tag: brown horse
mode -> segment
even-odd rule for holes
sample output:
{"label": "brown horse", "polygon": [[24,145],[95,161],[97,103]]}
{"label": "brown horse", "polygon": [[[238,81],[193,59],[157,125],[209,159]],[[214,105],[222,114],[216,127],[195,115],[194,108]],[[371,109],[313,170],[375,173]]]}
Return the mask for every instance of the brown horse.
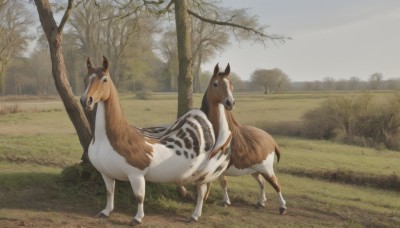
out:
{"label": "brown horse", "polygon": [[[225,176],[240,176],[246,174],[252,174],[259,184],[260,188],[260,195],[256,207],[265,207],[266,198],[264,188],[264,182],[263,177],[270,183],[277,193],[280,204],[279,212],[282,214],[286,213],[286,203],[282,195],[280,186],[277,178],[274,172],[273,165],[275,154],[278,162],[280,158],[280,151],[278,145],[271,135],[261,129],[248,125],[239,124],[234,117],[231,111],[225,111],[229,126],[233,136],[230,146],[231,154],[229,167],[219,178],[221,186],[224,191],[224,197],[223,201],[225,205],[231,205],[227,190],[227,182]],[[211,106],[206,98],[209,92],[208,89],[203,97],[201,109],[207,116],[212,124],[214,125],[214,121],[210,116],[212,112],[211,110]],[[219,69],[217,64],[214,74]],[[210,84],[211,86],[212,81],[211,79]]]}
{"label": "brown horse", "polygon": [[[264,188],[265,183],[262,177],[270,183],[277,193],[280,204],[280,214],[285,214],[287,210],[285,201],[282,195],[280,186],[277,178],[274,172],[273,165],[275,154],[277,157],[278,162],[280,158],[280,151],[276,142],[270,134],[258,128],[248,125],[239,124],[234,117],[232,111],[225,111],[225,114],[228,121],[229,128],[232,133],[232,140],[230,146],[231,155],[228,169],[218,178],[223,189],[224,195],[223,201],[225,206],[230,205],[231,203],[227,191],[227,182],[225,176],[240,176],[246,174],[251,174],[257,181],[260,187],[259,199],[255,207],[265,207],[266,198]],[[213,117],[213,106],[209,101],[208,97],[211,90],[214,86],[214,79],[222,75],[227,78],[230,75],[224,75],[224,73],[219,73],[218,63],[214,70],[214,74],[210,81],[209,85],[203,97],[201,109],[208,117],[214,128],[219,125]],[[186,189],[182,186],[180,186],[180,191],[181,195],[186,195]],[[210,185],[208,185],[208,189],[205,198],[206,199],[210,189]]]}
{"label": "brown horse", "polygon": [[[140,224],[144,215],[143,205],[145,194],[145,181],[160,182],[174,182],[179,184],[190,183],[195,183],[197,188],[197,205],[190,219],[197,221],[201,214],[208,183],[216,179],[228,167],[230,152],[223,149],[230,143],[231,135],[225,115],[221,114],[219,118],[222,123],[216,133],[217,139],[215,137],[214,130],[206,115],[201,110],[192,110],[178,119],[169,127],[165,129],[162,136],[156,139],[148,137],[133,127],[129,125],[122,111],[117,92],[109,74],[109,61],[104,57],[102,67],[95,68],[89,58],[87,62],[88,74],[85,79],[85,91],[81,99],[81,103],[86,109],[91,110],[97,105],[94,134],[88,150],[89,159],[95,168],[101,173],[107,189],[107,205],[98,215],[107,218],[114,208],[114,201],[115,179],[130,182],[138,205],[137,213],[132,222],[133,225]],[[234,100],[231,91],[226,85],[226,81],[221,78],[221,87],[212,96],[219,104],[219,113],[233,109]]]}

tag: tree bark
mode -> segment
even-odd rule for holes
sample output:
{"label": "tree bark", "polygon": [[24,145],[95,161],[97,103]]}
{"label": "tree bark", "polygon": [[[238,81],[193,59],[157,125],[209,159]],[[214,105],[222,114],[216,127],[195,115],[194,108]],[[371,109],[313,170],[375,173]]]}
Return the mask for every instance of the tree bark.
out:
{"label": "tree bark", "polygon": [[[83,110],[76,99],[69,84],[61,44],[62,46],[62,30],[66,20],[67,20],[70,12],[67,10],[60,24],[59,28],[54,19],[50,4],[48,0],[35,0],[35,4],[37,9],[41,24],[46,35],[49,44],[52,67],[52,73],[56,88],[62,100],[68,115],[76,130],[80,142],[84,150],[84,153],[82,157],[83,162],[88,162],[87,153],[88,147],[92,138],[91,128],[88,119],[87,119]],[[73,4],[72,0],[69,1],[69,6]]]}
{"label": "tree bark", "polygon": [[193,94],[193,81],[191,73],[192,61],[191,45],[190,34],[190,30],[188,20],[189,20],[188,13],[188,9],[187,0],[183,0],[179,1],[175,1],[175,14],[177,37],[178,56],[179,64],[178,87],[178,109],[177,118],[183,115],[192,108],[193,104],[192,96]]}

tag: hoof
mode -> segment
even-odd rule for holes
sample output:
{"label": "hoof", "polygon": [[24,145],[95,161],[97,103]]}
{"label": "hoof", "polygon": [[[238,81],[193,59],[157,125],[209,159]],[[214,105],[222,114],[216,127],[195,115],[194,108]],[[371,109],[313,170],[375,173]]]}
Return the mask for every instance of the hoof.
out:
{"label": "hoof", "polygon": [[265,205],[261,204],[263,203],[258,202],[257,204],[256,202],[255,208],[258,209],[265,208]]}
{"label": "hoof", "polygon": [[110,217],[106,215],[102,212],[98,213],[95,217],[96,218],[101,218],[102,219]]}
{"label": "hoof", "polygon": [[285,207],[280,207],[279,210],[280,214],[283,215],[287,213],[287,208]]}
{"label": "hoof", "polygon": [[187,221],[187,223],[191,223],[199,221],[195,219],[196,218],[190,217]]}
{"label": "hoof", "polygon": [[222,207],[226,208],[230,206],[231,204],[227,202],[222,202]]}
{"label": "hoof", "polygon": [[141,222],[137,221],[139,220],[133,219],[130,224],[132,226],[137,226],[141,224]]}

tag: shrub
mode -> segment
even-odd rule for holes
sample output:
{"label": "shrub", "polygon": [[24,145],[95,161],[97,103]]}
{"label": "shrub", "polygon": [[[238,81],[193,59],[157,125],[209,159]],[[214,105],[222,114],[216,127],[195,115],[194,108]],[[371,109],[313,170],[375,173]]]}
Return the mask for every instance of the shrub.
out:
{"label": "shrub", "polygon": [[307,112],[303,115],[303,130],[302,135],[308,138],[319,139],[330,139],[334,137],[335,133],[334,131],[336,127],[334,118],[330,114],[329,110],[327,106],[323,106]]}
{"label": "shrub", "polygon": [[152,94],[153,93],[149,90],[145,89],[146,90],[141,90],[136,92],[136,98],[140,99],[141,100],[148,100]]}
{"label": "shrub", "polygon": [[2,107],[0,107],[0,115],[4,115],[9,114],[21,112],[21,110],[18,104],[14,104],[10,105],[6,105]]}
{"label": "shrub", "polygon": [[303,130],[303,136],[310,138],[321,139],[334,139],[346,143],[364,146],[370,146],[378,148],[386,147],[390,149],[400,149],[400,95],[396,94],[385,103],[375,104],[372,101],[372,96],[366,93],[356,97],[337,97],[328,99],[317,108],[309,111],[303,116],[304,125]]}
{"label": "shrub", "polygon": [[144,77],[137,79],[135,82],[136,97],[139,99],[149,99],[152,93],[151,92],[156,86],[154,79],[150,78],[145,78]]}

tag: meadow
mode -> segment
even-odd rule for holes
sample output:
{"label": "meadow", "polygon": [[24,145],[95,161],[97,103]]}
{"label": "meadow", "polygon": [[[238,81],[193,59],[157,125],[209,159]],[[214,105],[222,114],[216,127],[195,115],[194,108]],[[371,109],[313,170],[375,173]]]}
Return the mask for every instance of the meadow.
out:
{"label": "meadow", "polygon": [[[213,183],[210,197],[203,209],[203,214],[199,221],[190,226],[248,227],[400,227],[400,189],[387,190],[378,186],[356,181],[343,183],[331,177],[341,172],[350,173],[354,176],[397,177],[400,173],[400,152],[340,144],[329,141],[304,139],[281,136],[274,136],[281,148],[281,161],[275,165],[275,170],[281,184],[283,195],[287,202],[288,214],[279,216],[277,196],[270,185],[266,184],[267,204],[264,209],[255,209],[254,205],[258,195],[258,186],[251,176],[228,177],[229,192],[232,203],[231,207],[225,208],[220,205],[222,194],[218,183]],[[104,206],[106,198],[105,190],[95,191],[91,188],[85,189],[66,186],[59,180],[63,169],[80,162],[82,150],[74,129],[58,97],[11,97],[0,99],[0,227],[26,226],[31,227],[123,227],[128,225],[136,211],[136,205],[131,192],[117,190],[126,187],[125,183],[118,182],[117,187],[115,212],[107,219],[95,219],[94,217]],[[356,96],[357,92],[315,92],[303,93],[293,93],[264,95],[252,93],[235,93],[236,105],[234,112],[239,122],[254,125],[266,122],[282,122],[301,121],[302,116],[306,111],[316,107],[325,99],[331,96]],[[146,192],[144,227],[179,227],[188,226],[185,222],[192,212],[195,204],[193,200],[176,197],[161,196],[152,192],[158,188],[162,191],[174,191],[176,187],[169,185],[153,184],[151,189]],[[176,116],[177,97],[175,93],[156,93],[147,100],[138,100],[131,94],[121,95],[123,109],[130,123],[142,127],[151,126],[171,122]],[[387,92],[374,93],[375,99],[384,99],[391,94]],[[195,94],[194,107],[199,107],[202,94]]]}

